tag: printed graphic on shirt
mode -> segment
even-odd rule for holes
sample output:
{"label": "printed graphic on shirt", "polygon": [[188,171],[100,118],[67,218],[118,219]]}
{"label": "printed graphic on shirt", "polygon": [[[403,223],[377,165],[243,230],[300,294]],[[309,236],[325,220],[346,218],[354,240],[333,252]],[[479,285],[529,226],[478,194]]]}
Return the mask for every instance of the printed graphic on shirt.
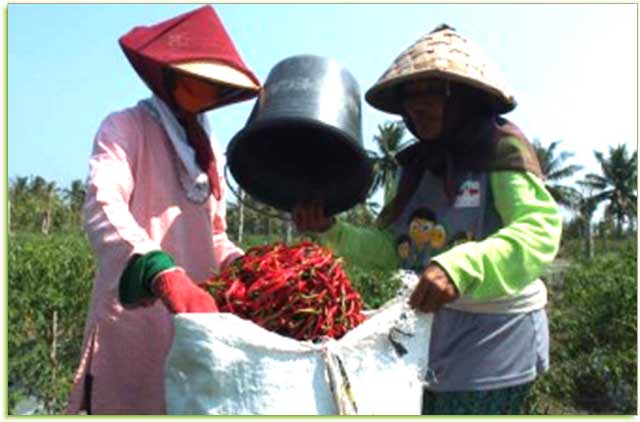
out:
{"label": "printed graphic on shirt", "polygon": [[408,219],[408,233],[400,235],[396,240],[397,251],[400,258],[402,268],[417,271],[421,271],[429,261],[431,257],[440,252],[446,244],[448,236],[444,225],[438,224],[436,215],[430,208],[422,207],[415,210]]}
{"label": "printed graphic on shirt", "polygon": [[446,231],[443,225],[439,224],[433,228],[430,236],[431,240],[431,247],[437,250],[441,249],[445,244],[447,238]]}
{"label": "printed graphic on shirt", "polygon": [[398,255],[400,259],[400,264],[401,268],[406,269],[412,268],[412,253],[411,249],[412,247],[411,242],[412,244],[411,238],[407,235],[401,235],[396,241]]}
{"label": "printed graphic on shirt", "polygon": [[409,219],[409,230],[408,235],[411,240],[411,265],[410,269],[417,271],[421,271],[424,262],[428,260],[431,254],[431,233],[436,224],[437,219],[435,214],[430,208],[422,207],[414,210]]}
{"label": "printed graphic on shirt", "polygon": [[431,232],[437,221],[435,213],[430,208],[417,208],[411,215],[409,219],[409,232],[408,234],[417,250],[423,250],[430,243],[431,237]]}
{"label": "printed graphic on shirt", "polygon": [[458,190],[454,206],[456,208],[480,207],[480,182],[477,180],[467,180],[461,184]]}

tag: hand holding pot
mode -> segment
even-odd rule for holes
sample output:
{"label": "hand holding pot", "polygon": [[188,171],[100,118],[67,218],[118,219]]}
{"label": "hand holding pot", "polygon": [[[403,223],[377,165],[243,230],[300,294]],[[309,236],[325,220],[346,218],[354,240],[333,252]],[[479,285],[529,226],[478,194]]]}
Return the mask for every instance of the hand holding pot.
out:
{"label": "hand holding pot", "polygon": [[335,219],[333,216],[327,217],[324,212],[324,208],[320,202],[315,201],[307,204],[301,204],[295,207],[292,214],[294,223],[298,231],[323,232],[329,229],[335,223]]}

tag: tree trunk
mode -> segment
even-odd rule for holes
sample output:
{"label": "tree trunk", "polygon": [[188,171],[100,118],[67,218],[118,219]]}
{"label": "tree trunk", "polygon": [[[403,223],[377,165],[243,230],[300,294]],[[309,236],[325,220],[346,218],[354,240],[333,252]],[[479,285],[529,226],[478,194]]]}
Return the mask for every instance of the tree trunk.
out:
{"label": "tree trunk", "polygon": [[388,204],[391,200],[394,194],[393,189],[393,180],[387,180],[392,178],[385,178],[384,183],[384,188],[383,203],[384,205]]}
{"label": "tree trunk", "polygon": [[286,224],[286,243],[289,244],[291,243],[292,239],[292,234],[293,224],[291,220],[288,220]]}
{"label": "tree trunk", "polygon": [[42,223],[41,226],[41,230],[42,234],[47,235],[49,234],[50,222],[50,212],[48,209],[43,215]]}
{"label": "tree trunk", "polygon": [[47,208],[44,215],[41,230],[44,235],[48,235],[51,227],[52,213],[52,208],[53,196],[56,192],[49,192],[48,197],[47,204]]}
{"label": "tree trunk", "polygon": [[54,311],[52,321],[52,338],[50,354],[50,358],[53,363],[57,363],[57,359],[58,337],[58,315],[57,311]]}
{"label": "tree trunk", "polygon": [[594,255],[594,248],[593,235],[590,218],[589,220],[586,224],[585,228],[586,234],[585,232],[586,247],[585,252],[586,250],[586,256],[589,260],[593,259]]}
{"label": "tree trunk", "polygon": [[243,239],[244,225],[244,191],[241,189],[239,189],[239,196],[238,200],[239,204],[238,210],[239,214],[238,221],[238,243],[242,243]]}
{"label": "tree trunk", "polygon": [[623,216],[619,214],[617,217],[617,236],[618,240],[622,239],[623,235],[623,221],[624,217]]}

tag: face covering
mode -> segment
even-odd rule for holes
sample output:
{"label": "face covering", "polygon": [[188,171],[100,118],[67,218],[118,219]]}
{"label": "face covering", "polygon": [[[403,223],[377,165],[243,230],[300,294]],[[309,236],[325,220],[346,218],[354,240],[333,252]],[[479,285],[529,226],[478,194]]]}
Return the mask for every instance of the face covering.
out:
{"label": "face covering", "polygon": [[[210,103],[207,110],[255,97],[260,87],[259,81],[245,65],[220,20],[212,7],[206,6],[154,25],[136,27],[120,38],[119,42],[125,54],[138,74],[155,95],[169,107],[184,129],[188,144],[193,148],[197,165],[207,176],[211,192],[218,201],[221,197],[221,192],[215,156],[207,133],[201,124],[201,117],[196,113],[188,113],[180,108],[173,99],[172,83],[167,83],[167,75],[171,75],[171,80],[181,73],[188,77],[197,77],[212,83],[222,85],[217,100]],[[241,74],[254,84],[251,88],[230,85],[225,81],[207,73],[207,63],[222,64]],[[185,71],[184,63],[190,63],[198,65],[189,68],[195,73]]]}

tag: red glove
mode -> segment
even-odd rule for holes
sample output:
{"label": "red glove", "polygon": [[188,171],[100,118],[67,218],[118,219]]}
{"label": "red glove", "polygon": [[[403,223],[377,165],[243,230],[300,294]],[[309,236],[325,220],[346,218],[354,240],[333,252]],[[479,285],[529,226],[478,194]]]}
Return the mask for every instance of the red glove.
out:
{"label": "red glove", "polygon": [[170,270],[164,271],[157,275],[151,284],[154,294],[159,297],[171,313],[195,313],[218,312],[218,308],[214,299],[204,290],[196,285],[185,273],[182,269],[175,268]]}

